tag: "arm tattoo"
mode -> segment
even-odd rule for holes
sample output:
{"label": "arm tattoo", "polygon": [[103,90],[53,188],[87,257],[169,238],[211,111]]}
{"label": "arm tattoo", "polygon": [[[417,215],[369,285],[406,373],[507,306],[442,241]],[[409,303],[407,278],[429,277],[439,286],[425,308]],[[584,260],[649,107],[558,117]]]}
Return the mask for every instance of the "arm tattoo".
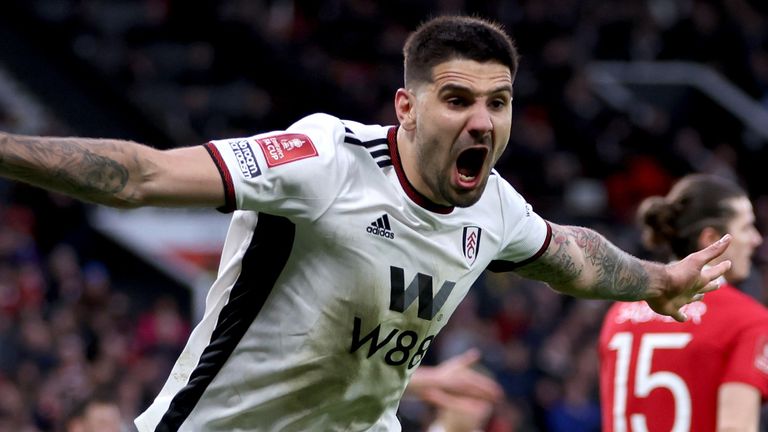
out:
{"label": "arm tattoo", "polygon": [[111,152],[120,151],[118,143],[107,140],[88,140],[80,138],[50,138],[4,135],[0,148],[0,172],[12,178],[40,186],[49,188],[81,198],[92,199],[122,192],[128,183],[129,171],[125,165],[104,155],[96,153],[83,143],[88,141],[101,146]]}
{"label": "arm tattoo", "polygon": [[543,281],[548,283],[554,287],[558,287],[569,284],[580,277],[583,271],[583,266],[579,266],[567,250],[572,241],[566,231],[557,229],[553,226],[552,237],[549,248],[543,256],[521,268],[517,272],[522,276]]}
{"label": "arm tattoo", "polygon": [[518,273],[523,276],[545,281],[558,290],[579,296],[623,300],[633,300],[643,298],[651,279],[641,261],[620,250],[595,231],[585,228],[569,226],[553,226],[552,240],[546,253],[536,261],[519,269]]}
{"label": "arm tattoo", "polygon": [[573,227],[572,231],[577,245],[583,251],[587,264],[593,267],[597,278],[592,288],[595,295],[601,298],[611,298],[623,300],[629,300],[638,299],[647,289],[650,278],[640,260],[635,258],[619,249],[596,232],[585,228]]}

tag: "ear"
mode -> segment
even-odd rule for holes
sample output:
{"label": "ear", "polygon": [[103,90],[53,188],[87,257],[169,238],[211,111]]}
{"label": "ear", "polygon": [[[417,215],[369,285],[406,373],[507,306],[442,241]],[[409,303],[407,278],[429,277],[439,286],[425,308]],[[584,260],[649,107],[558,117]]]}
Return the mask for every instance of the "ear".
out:
{"label": "ear", "polygon": [[397,117],[401,127],[406,130],[411,131],[415,128],[416,124],[415,113],[415,96],[408,90],[404,88],[401,88],[397,90],[395,97],[395,109]]}
{"label": "ear", "polygon": [[699,249],[706,247],[718,240],[724,235],[712,227],[705,227],[699,235],[697,243]]}

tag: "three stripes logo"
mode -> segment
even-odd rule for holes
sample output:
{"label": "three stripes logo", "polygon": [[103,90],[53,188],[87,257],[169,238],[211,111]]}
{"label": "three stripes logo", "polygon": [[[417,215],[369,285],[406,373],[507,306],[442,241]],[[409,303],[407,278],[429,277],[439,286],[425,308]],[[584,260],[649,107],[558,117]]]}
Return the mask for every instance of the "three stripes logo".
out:
{"label": "three stripes logo", "polygon": [[385,212],[381,217],[371,223],[366,229],[368,233],[390,239],[394,239],[395,236],[391,229],[388,216]]}

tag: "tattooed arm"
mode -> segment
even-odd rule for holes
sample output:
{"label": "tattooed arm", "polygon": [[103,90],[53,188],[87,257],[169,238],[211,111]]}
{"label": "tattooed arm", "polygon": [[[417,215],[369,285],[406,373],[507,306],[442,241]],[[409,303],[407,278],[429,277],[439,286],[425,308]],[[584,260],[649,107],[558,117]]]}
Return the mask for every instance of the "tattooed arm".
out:
{"label": "tattooed arm", "polygon": [[224,192],[220,177],[212,160],[201,146],[162,151],[129,141],[106,139],[92,139],[75,137],[61,138],[17,135],[0,133],[0,175],[95,203],[128,208],[146,205],[169,206],[218,206],[224,204]]}
{"label": "tattooed arm", "polygon": [[725,261],[717,265],[705,268],[706,264],[724,252],[730,241],[730,235],[678,262],[669,265],[641,260],[621,250],[598,233],[588,228],[552,224],[552,238],[548,248],[541,257],[515,271],[521,276],[544,281],[558,291],[580,297],[622,300],[645,300],[658,313],[671,316],[679,321],[685,321],[685,316],[679,311],[680,307],[698,298],[702,294],[717,288],[717,280],[730,266],[730,261]]}

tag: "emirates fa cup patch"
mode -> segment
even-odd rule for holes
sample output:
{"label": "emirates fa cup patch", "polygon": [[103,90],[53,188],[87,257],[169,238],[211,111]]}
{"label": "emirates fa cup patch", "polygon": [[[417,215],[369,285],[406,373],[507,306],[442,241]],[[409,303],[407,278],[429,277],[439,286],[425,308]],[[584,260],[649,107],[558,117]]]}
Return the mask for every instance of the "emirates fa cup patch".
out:
{"label": "emirates fa cup patch", "polygon": [[475,261],[479,252],[481,233],[481,228],[476,226],[467,226],[463,228],[462,243],[463,253],[468,264],[471,266]]}
{"label": "emirates fa cup patch", "polygon": [[268,166],[272,167],[311,157],[316,157],[318,153],[314,145],[308,136],[303,134],[284,134],[261,138],[257,138],[256,141],[262,149]]}

